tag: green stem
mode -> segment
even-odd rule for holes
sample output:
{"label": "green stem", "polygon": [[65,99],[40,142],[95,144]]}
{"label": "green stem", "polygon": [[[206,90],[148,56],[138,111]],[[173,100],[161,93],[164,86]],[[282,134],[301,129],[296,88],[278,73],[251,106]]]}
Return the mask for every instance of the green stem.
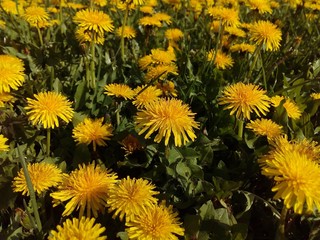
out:
{"label": "green stem", "polygon": [[39,213],[34,189],[32,183],[27,167],[24,157],[21,152],[20,150],[20,146],[21,145],[17,144],[17,148],[19,156],[19,159],[22,166],[26,181],[28,189],[30,195],[30,199],[33,210],[33,211],[35,218],[38,231],[41,232],[42,230],[42,226]]}
{"label": "green stem", "polygon": [[46,156],[49,157],[50,155],[50,149],[51,135],[51,130],[49,127],[47,130],[47,144],[46,148],[47,146],[46,151]]}
{"label": "green stem", "polygon": [[118,103],[117,103],[116,118],[117,125],[119,128],[120,124],[120,113],[122,106],[122,102]]}
{"label": "green stem", "polygon": [[92,88],[95,88],[96,84],[95,79],[95,49],[94,36],[95,38],[94,34],[96,33],[93,33],[93,38],[91,42],[90,48],[91,52],[91,59],[90,66],[91,80],[91,84],[90,84]]}
{"label": "green stem", "polygon": [[129,10],[128,9],[129,7],[127,3],[126,8],[124,18],[122,25],[121,34],[121,40],[120,44],[121,50],[121,57],[123,62],[125,61],[125,57],[124,44],[124,30],[127,23],[128,14]]}
{"label": "green stem", "polygon": [[241,140],[243,136],[244,121],[239,119],[237,120],[238,124],[238,136]]}
{"label": "green stem", "polygon": [[285,230],[286,218],[288,210],[284,204],[282,209],[280,218],[277,232],[276,237],[275,239],[278,240],[284,240],[286,239],[285,234]]}
{"label": "green stem", "polygon": [[43,41],[41,32],[39,27],[36,27],[37,29],[38,34],[40,42],[40,46],[43,47]]}
{"label": "green stem", "polygon": [[260,44],[255,50],[252,57],[253,57],[253,60],[250,66],[250,68],[246,77],[245,78],[244,82],[249,82],[250,79],[252,75],[253,71],[253,69],[254,69],[258,59],[260,51],[262,47],[262,44]]}

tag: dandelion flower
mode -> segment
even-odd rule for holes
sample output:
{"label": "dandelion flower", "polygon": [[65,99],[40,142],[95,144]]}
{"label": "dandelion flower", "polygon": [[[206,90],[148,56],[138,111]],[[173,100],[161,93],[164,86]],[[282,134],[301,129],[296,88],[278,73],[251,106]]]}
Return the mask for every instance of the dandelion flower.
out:
{"label": "dandelion flower", "polygon": [[174,29],[169,29],[165,31],[165,36],[168,40],[177,41],[178,41],[184,37],[182,36],[184,36],[182,31],[181,30],[177,28],[172,28]]}
{"label": "dandelion flower", "polygon": [[4,93],[0,93],[0,107],[5,107],[5,103],[7,103],[14,102],[14,98],[10,93],[2,92]]}
{"label": "dandelion flower", "polygon": [[212,50],[208,52],[207,59],[209,61],[214,61],[214,63],[218,69],[224,69],[232,67],[234,62],[232,58],[228,55],[222,52],[223,51],[218,51],[216,55],[215,52],[215,50]]}
{"label": "dandelion flower", "polygon": [[141,150],[143,148],[141,144],[137,138],[131,134],[127,135],[120,143],[122,146],[121,148],[125,150],[125,156],[129,155],[138,150]]}
{"label": "dandelion flower", "polygon": [[254,133],[258,135],[267,136],[268,139],[272,139],[278,136],[282,133],[282,126],[279,125],[273,122],[272,120],[268,119],[258,119],[256,120],[251,122],[247,124],[246,128],[253,130]]}
{"label": "dandelion flower", "polygon": [[[34,164],[29,163],[27,166],[28,172],[29,173],[34,190],[39,194],[48,190],[49,188],[58,186],[62,181],[63,177],[63,173],[58,167],[53,164],[47,163],[32,163]],[[26,180],[23,169],[21,168],[18,174],[13,181],[13,188],[14,192],[22,192],[22,195],[26,195],[29,196],[29,192]]]}
{"label": "dandelion flower", "polygon": [[320,93],[313,93],[311,94],[310,95],[313,100],[319,100],[320,98]]}
{"label": "dandelion flower", "polygon": [[79,27],[83,28],[87,31],[92,31],[99,34],[103,35],[104,32],[112,32],[114,28],[113,23],[113,22],[110,17],[110,16],[101,11],[88,9],[84,9],[86,10],[81,10],[77,12],[73,19],[75,23],[77,23]]}
{"label": "dandelion flower", "polygon": [[227,8],[219,6],[220,7],[212,7],[208,9],[208,13],[215,19],[221,20],[222,24],[225,26],[236,26],[240,25],[240,23],[239,12],[235,9],[231,8]]}
{"label": "dandelion flower", "polygon": [[141,12],[147,14],[151,14],[155,11],[154,10],[152,6],[148,6],[144,5],[146,6],[141,6],[139,10]]}
{"label": "dandelion flower", "polygon": [[299,108],[296,103],[292,100],[288,98],[287,98],[284,104],[283,105],[284,109],[285,108],[288,115],[288,117],[292,118],[293,119],[299,119],[302,114],[301,110]]}
{"label": "dandelion flower", "polygon": [[161,65],[156,65],[158,66],[148,68],[148,70],[145,76],[146,83],[147,82],[153,81],[157,79],[162,80],[166,78],[169,74],[178,75],[178,69],[176,64],[165,65],[159,64]]}
{"label": "dandelion flower", "polygon": [[293,208],[295,213],[302,214],[306,208],[307,213],[313,212],[315,208],[320,208],[320,182],[314,180],[319,178],[320,174],[320,168],[318,163],[308,158],[308,155],[301,153],[295,149],[291,149],[288,151],[282,149],[273,153],[273,158],[264,158],[262,169],[262,174],[272,178],[275,180],[276,184],[271,190],[276,193],[274,197],[276,199],[284,199],[284,204],[288,209]]}
{"label": "dandelion flower", "polygon": [[49,23],[49,15],[44,8],[36,6],[31,6],[27,8],[26,7],[24,15],[23,16],[26,20],[31,26],[40,28],[43,27],[47,26]]}
{"label": "dandelion flower", "polygon": [[140,86],[135,89],[134,90],[136,95],[134,99],[133,104],[139,108],[143,107],[147,104],[156,100],[162,95],[162,91],[155,86],[151,86],[143,85],[144,86]]}
{"label": "dandelion flower", "polygon": [[257,43],[258,45],[263,44],[266,50],[275,51],[279,49],[280,47],[280,42],[282,38],[281,35],[281,30],[278,29],[277,26],[272,23],[268,21],[258,21],[249,27],[249,31],[251,35],[250,40],[251,40]]}
{"label": "dandelion flower", "polygon": [[225,31],[229,34],[237,37],[246,37],[246,35],[245,31],[244,31],[241,29],[237,27],[231,26],[233,27],[225,27]]}
{"label": "dandelion flower", "polygon": [[171,18],[172,17],[168,15],[168,14],[160,12],[156,13],[152,16],[152,17],[162,22],[164,22],[168,25],[170,25],[172,23]]}
{"label": "dandelion flower", "polygon": [[246,119],[250,119],[250,113],[255,112],[260,118],[260,114],[266,115],[269,110],[270,105],[269,98],[266,94],[265,96],[266,91],[259,88],[259,86],[251,84],[245,84],[240,82],[226,87],[223,91],[222,95],[219,99],[219,104],[224,105],[229,105],[223,109],[231,109],[230,115],[236,114],[236,117],[239,119],[243,118]]}
{"label": "dandelion flower", "polygon": [[27,114],[29,118],[33,125],[42,124],[44,128],[52,128],[59,127],[59,118],[60,118],[67,123],[71,121],[74,112],[71,106],[71,102],[68,101],[66,97],[58,93],[54,92],[43,92],[38,94],[34,94],[34,99],[27,98],[28,105],[24,108],[27,110]]}
{"label": "dandelion flower", "polygon": [[91,33],[84,28],[78,27],[75,33],[75,35],[77,40],[81,43],[88,42],[92,42],[92,40],[95,44],[99,44],[102,45],[104,43],[105,39],[103,34],[101,33],[100,32],[92,35]]}
{"label": "dandelion flower", "polygon": [[279,106],[281,102],[284,98],[285,97],[277,95],[272,97],[271,96],[270,101],[273,106],[273,107],[277,107]]}
{"label": "dandelion flower", "polygon": [[163,82],[158,82],[157,84],[157,88],[161,90],[162,91],[162,95],[167,96],[177,97],[177,89],[176,91],[175,86],[173,82],[171,81],[167,81]]}
{"label": "dandelion flower", "polygon": [[99,223],[95,224],[95,218],[88,218],[82,217],[80,220],[76,218],[72,218],[72,220],[68,219],[64,222],[62,226],[58,225],[57,227],[57,231],[53,230],[50,231],[50,236],[49,234],[48,240],[68,240],[72,239],[83,240],[104,240],[108,238],[105,236],[99,236],[106,230],[104,226],[103,228]]}
{"label": "dandelion flower", "polygon": [[184,234],[184,230],[181,225],[177,216],[178,214],[173,212],[172,206],[168,207],[161,205],[153,205],[143,212],[138,216],[131,221],[126,223],[126,232],[128,233],[129,239],[142,240],[158,239],[159,240],[177,240],[178,236],[176,235],[183,236]]}
{"label": "dandelion flower", "polygon": [[96,5],[102,7],[106,6],[107,4],[107,0],[93,0],[92,2]]}
{"label": "dandelion flower", "polygon": [[[135,29],[130,26],[125,26],[123,32],[123,37],[128,39],[132,39],[136,37],[136,33]],[[122,26],[120,27],[116,30],[116,35],[120,37],[121,37],[122,33]]]}
{"label": "dandelion flower", "polygon": [[9,145],[8,145],[5,143],[9,140],[1,134],[0,135],[0,151],[8,151],[9,149]]}
{"label": "dandelion flower", "polygon": [[17,90],[19,86],[23,86],[22,85],[25,80],[23,70],[24,72],[24,66],[22,60],[19,59],[13,56],[7,55],[0,55],[0,93],[8,92],[12,89]]}
{"label": "dandelion flower", "polygon": [[248,44],[244,43],[239,43],[241,44],[235,44],[230,47],[230,51],[233,52],[248,52],[252,54],[253,53],[254,53],[256,47],[255,46],[255,45]]}
{"label": "dandelion flower", "polygon": [[139,22],[139,24],[146,27],[146,26],[150,26],[153,27],[151,26],[161,27],[162,25],[161,21],[158,19],[151,16],[146,16],[141,18],[140,18],[138,22]]}
{"label": "dandelion flower", "polygon": [[62,214],[63,216],[67,216],[71,214],[74,210],[79,210],[80,208],[79,217],[85,216],[90,217],[92,212],[94,217],[98,217],[98,211],[104,210],[109,193],[110,189],[112,189],[117,181],[117,176],[101,166],[94,163],[87,165],[79,165],[79,169],[72,171],[69,176],[64,178],[62,184],[59,185],[58,190],[50,194],[53,199],[54,207],[63,202],[68,201]]}
{"label": "dandelion flower", "polygon": [[157,199],[153,196],[159,193],[153,189],[156,187],[146,180],[140,178],[138,179],[127,177],[127,178],[120,180],[113,189],[110,190],[110,195],[107,200],[109,212],[114,212],[114,217],[119,216],[121,222],[125,216],[126,222],[132,220],[136,216],[141,214],[153,205],[157,203]]}
{"label": "dandelion flower", "polygon": [[169,65],[173,64],[176,60],[176,56],[175,56],[174,52],[164,50],[160,49],[152,49],[151,52],[151,54],[145,56],[139,59],[139,65],[142,70],[145,70],[152,66],[157,65]]}
{"label": "dandelion flower", "polygon": [[269,13],[271,14],[272,12],[271,5],[269,0],[247,0],[246,3],[249,8],[253,10],[258,10],[258,11],[260,14]]}
{"label": "dandelion flower", "polygon": [[105,86],[105,91],[104,93],[109,96],[114,96],[120,98],[124,98],[125,100],[130,99],[131,99],[134,97],[135,93],[128,85],[122,84],[109,84]]}
{"label": "dandelion flower", "polygon": [[24,10],[23,6],[18,0],[17,4],[15,1],[7,0],[3,0],[0,5],[6,13],[12,14],[14,15],[23,14]]}
{"label": "dandelion flower", "polygon": [[109,140],[112,135],[112,125],[110,124],[103,124],[103,118],[92,120],[94,119],[86,118],[83,122],[79,123],[73,130],[73,137],[78,144],[84,144],[88,145],[93,142],[93,151],[96,151],[96,145],[101,146],[106,146],[106,144],[105,140]]}
{"label": "dandelion flower", "polygon": [[145,106],[145,109],[141,109],[137,114],[135,120],[137,124],[137,128],[141,129],[138,134],[140,135],[146,132],[145,139],[149,138],[151,134],[157,131],[154,141],[158,143],[165,137],[165,145],[168,145],[170,137],[173,133],[174,138],[174,142],[175,146],[185,145],[189,140],[193,141],[196,137],[193,128],[199,129],[199,125],[194,119],[195,114],[191,112],[188,105],[184,104],[181,100],[175,99],[160,99],[150,103]]}

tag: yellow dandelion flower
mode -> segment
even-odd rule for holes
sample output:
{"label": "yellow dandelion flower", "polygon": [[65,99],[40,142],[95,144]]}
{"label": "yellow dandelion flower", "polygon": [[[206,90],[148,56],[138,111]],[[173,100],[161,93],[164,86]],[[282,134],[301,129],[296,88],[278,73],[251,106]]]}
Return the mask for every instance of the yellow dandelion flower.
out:
{"label": "yellow dandelion flower", "polygon": [[157,84],[157,88],[161,90],[162,91],[162,95],[166,96],[166,97],[168,96],[177,97],[177,89],[176,91],[175,86],[173,82],[171,81],[167,81],[163,82],[158,82]]}
{"label": "yellow dandelion flower", "polygon": [[273,106],[274,107],[278,107],[283,99],[286,99],[282,96],[277,95],[272,97],[271,96],[270,101]]}
{"label": "yellow dandelion flower", "polygon": [[207,55],[207,60],[210,61],[214,61],[214,63],[218,69],[224,69],[229,68],[233,66],[234,62],[231,56],[226,54],[219,50],[218,51],[216,55],[214,50],[213,49],[209,51]]}
{"label": "yellow dandelion flower", "polygon": [[164,65],[168,65],[172,64],[176,61],[176,57],[174,53],[175,52],[158,49],[152,49],[151,52],[151,54],[145,56],[139,59],[139,67],[143,70],[144,70],[148,69],[151,65],[153,66],[159,64]]}
{"label": "yellow dandelion flower", "polygon": [[282,127],[271,120],[269,119],[256,119],[258,120],[252,121],[246,125],[246,128],[251,129],[254,133],[258,135],[267,136],[268,139],[272,139],[279,136],[282,132]]}
{"label": "yellow dandelion flower", "polygon": [[152,6],[141,6],[139,10],[140,10],[140,12],[147,14],[151,14],[155,11],[154,10]]}
{"label": "yellow dandelion flower", "polygon": [[[128,39],[132,39],[136,37],[136,33],[135,29],[130,26],[125,26],[123,32],[123,37]],[[121,37],[122,33],[122,26],[120,27],[116,30],[116,35],[120,37]]]}
{"label": "yellow dandelion flower", "polygon": [[260,87],[256,85],[250,84],[245,84],[240,82],[226,87],[225,88],[222,93],[222,96],[218,100],[220,105],[229,105],[223,109],[231,109],[230,115],[236,114],[237,119],[242,119],[242,118],[251,120],[250,113],[255,112],[258,116],[265,115],[269,111],[270,103],[269,97],[265,93],[267,91],[260,89]]}
{"label": "yellow dandelion flower", "polygon": [[6,103],[14,102],[14,97],[9,93],[3,92],[5,93],[0,93],[0,107],[4,107]]}
{"label": "yellow dandelion flower", "polygon": [[92,1],[93,3],[94,4],[98,6],[103,7],[107,5],[107,0],[94,0]]}
{"label": "yellow dandelion flower", "polygon": [[138,216],[131,221],[126,223],[126,232],[128,233],[129,239],[140,240],[148,240],[152,239],[165,240],[177,240],[178,236],[184,236],[184,230],[179,222],[178,214],[172,211],[172,206],[167,207],[163,205],[153,205],[143,212]]}
{"label": "yellow dandelion flower", "polygon": [[160,20],[155,18],[152,16],[146,16],[139,19],[139,24],[146,27],[146,26],[150,26],[153,27],[151,26],[161,27],[162,25],[161,21]]}
{"label": "yellow dandelion flower", "polygon": [[155,13],[152,17],[160,21],[160,22],[164,22],[168,25],[170,25],[172,23],[171,18],[171,16],[165,13],[159,12],[157,13]]}
{"label": "yellow dandelion flower", "polygon": [[106,146],[106,144],[105,140],[109,140],[112,135],[112,125],[110,124],[103,124],[103,118],[92,120],[94,119],[86,118],[73,129],[73,137],[78,144],[84,144],[88,145],[92,143],[93,143],[93,151],[96,151],[96,145],[101,146]]}
{"label": "yellow dandelion flower", "polygon": [[132,103],[139,108],[141,108],[145,106],[145,105],[154,101],[157,100],[162,93],[162,91],[155,86],[151,86],[143,85],[144,86],[140,86],[134,89],[135,95],[134,100]]}
{"label": "yellow dandelion flower", "polygon": [[279,49],[280,47],[280,42],[282,38],[281,35],[281,30],[278,29],[277,26],[272,23],[268,21],[258,21],[250,26],[249,28],[249,32],[251,36],[250,39],[251,40],[257,43],[258,45],[263,44],[266,50],[275,51]]}
{"label": "yellow dandelion flower", "polygon": [[110,213],[114,211],[113,218],[119,216],[121,222],[125,218],[127,222],[132,220],[146,210],[157,203],[157,199],[153,196],[158,194],[159,192],[155,191],[155,186],[146,180],[140,178],[138,179],[128,177],[121,180],[116,184],[114,188],[110,190],[110,194],[107,201]]}
{"label": "yellow dandelion flower", "polygon": [[241,44],[235,44],[230,47],[230,51],[233,52],[248,52],[252,54],[255,50],[255,45],[248,44],[244,43],[239,43]]}
{"label": "yellow dandelion flower", "polygon": [[18,2],[16,3],[15,1],[9,0],[3,0],[0,5],[6,13],[15,15],[22,14],[24,13],[24,9],[22,4]]}
{"label": "yellow dandelion flower", "polygon": [[276,184],[271,190],[276,193],[274,197],[276,199],[284,199],[284,204],[288,209],[293,208],[295,213],[302,214],[305,210],[309,213],[313,212],[315,208],[320,208],[320,182],[314,180],[320,177],[320,168],[318,163],[309,159],[307,155],[300,152],[294,149],[289,151],[283,150],[273,152],[273,158],[264,158],[262,169],[262,174],[272,178],[275,180]]}
{"label": "yellow dandelion flower", "polygon": [[280,4],[276,1],[270,1],[270,4],[271,8],[279,8],[280,6]]}
{"label": "yellow dandelion flower", "polygon": [[225,27],[225,31],[229,34],[237,37],[246,37],[246,32],[241,29],[237,27],[232,26],[230,27]]}
{"label": "yellow dandelion flower", "polygon": [[299,119],[302,114],[301,110],[299,108],[295,102],[289,98],[287,98],[284,104],[283,105],[283,106],[285,109],[289,118],[295,119]]}
{"label": "yellow dandelion flower", "polygon": [[37,6],[31,6],[27,8],[26,7],[24,15],[23,16],[25,19],[31,26],[39,28],[45,27],[49,25],[49,15],[44,8]]}
{"label": "yellow dandelion flower", "polygon": [[113,23],[113,22],[110,17],[110,16],[101,11],[88,9],[84,9],[86,10],[81,10],[77,12],[73,19],[74,22],[78,24],[79,27],[84,29],[87,31],[92,31],[96,33],[103,35],[105,31],[106,32],[112,32],[114,28]]}
{"label": "yellow dandelion flower", "polygon": [[79,165],[79,169],[77,169],[71,172],[70,175],[64,178],[62,184],[59,185],[57,190],[49,195],[53,198],[54,207],[58,205],[63,202],[68,201],[62,214],[63,216],[67,216],[71,214],[74,210],[79,210],[79,217],[85,216],[90,217],[92,212],[94,217],[98,217],[98,211],[104,210],[109,195],[110,189],[112,189],[117,181],[117,175],[113,173],[101,166],[94,163],[87,165]]}
{"label": "yellow dandelion flower", "polygon": [[135,93],[128,85],[122,84],[109,84],[104,87],[105,91],[104,93],[109,96],[114,96],[119,98],[123,98],[127,100],[127,99],[131,99],[134,97]]}
{"label": "yellow dandelion flower", "polygon": [[162,80],[166,78],[168,75],[169,74],[178,75],[178,69],[176,65],[177,64],[164,65],[160,64],[162,65],[157,65],[156,67],[152,67],[148,68],[145,78],[146,82],[148,82],[152,81],[156,79]]}
{"label": "yellow dandelion flower", "polygon": [[100,236],[106,229],[101,224],[97,223],[95,225],[95,218],[88,218],[82,217],[80,220],[76,218],[72,218],[72,220],[68,219],[64,222],[63,222],[62,226],[58,225],[57,227],[57,231],[53,230],[50,231],[50,236],[49,234],[48,240],[68,240],[72,239],[83,240],[104,240],[108,238],[105,236]]}
{"label": "yellow dandelion flower", "polygon": [[24,108],[27,110],[27,114],[29,119],[32,123],[34,125],[42,124],[44,128],[52,128],[59,127],[59,118],[60,118],[67,123],[70,122],[73,116],[74,112],[71,106],[71,102],[68,101],[66,97],[58,93],[54,92],[42,92],[38,94],[34,94],[34,99],[27,98],[28,105]]}
{"label": "yellow dandelion flower", "polygon": [[180,29],[176,28],[172,28],[174,29],[167,29],[165,32],[165,36],[168,40],[177,41],[178,41],[183,38],[184,34],[183,33]]}
{"label": "yellow dandelion flower", "polygon": [[167,145],[172,134],[174,138],[174,142],[175,146],[179,146],[184,145],[191,140],[194,141],[196,137],[194,130],[199,128],[199,123],[194,120],[195,113],[191,112],[188,105],[184,104],[181,100],[175,99],[165,99],[161,98],[146,105],[144,109],[139,110],[136,117],[135,116],[135,121],[139,130],[138,134],[140,135],[146,132],[145,139],[149,138],[151,134],[157,132],[154,141],[158,143],[165,137],[165,145]]}
{"label": "yellow dandelion flower", "polygon": [[213,17],[215,19],[221,20],[222,24],[225,26],[236,26],[240,25],[240,23],[239,12],[235,9],[231,8],[227,8],[219,6],[217,7],[212,7],[208,9],[208,11],[209,15]]}
{"label": "yellow dandelion flower", "polygon": [[82,4],[78,3],[69,2],[65,5],[68,7],[72,9],[76,9],[75,10],[86,8],[86,6]]}
{"label": "yellow dandelion flower", "polygon": [[247,0],[246,3],[246,4],[249,8],[253,10],[257,10],[260,14],[269,13],[271,14],[272,12],[271,5],[269,0]]}
{"label": "yellow dandelion flower", "polygon": [[104,34],[98,33],[93,34],[89,31],[88,31],[84,28],[78,27],[75,33],[76,39],[80,42],[78,43],[91,42],[93,41],[95,44],[99,44],[101,45],[103,44],[105,39],[103,35]]}
{"label": "yellow dandelion flower", "polygon": [[[34,190],[39,194],[48,190],[49,188],[58,186],[62,181],[63,177],[63,173],[58,167],[53,164],[47,163],[32,163],[34,164],[29,163],[27,166],[28,172],[29,173]],[[13,181],[13,188],[14,192],[22,192],[22,195],[26,195],[29,196],[29,192],[23,169],[21,168],[18,174]]]}
{"label": "yellow dandelion flower", "polygon": [[8,151],[9,149],[9,145],[8,145],[5,143],[9,140],[1,134],[0,135],[0,151]]}
{"label": "yellow dandelion flower", "polygon": [[8,92],[12,89],[17,90],[19,86],[23,86],[22,85],[25,80],[24,75],[24,66],[23,61],[13,56],[5,55],[0,55],[0,93]]}
{"label": "yellow dandelion flower", "polygon": [[320,98],[320,93],[313,93],[309,95],[311,96],[310,97],[314,100],[319,100]]}

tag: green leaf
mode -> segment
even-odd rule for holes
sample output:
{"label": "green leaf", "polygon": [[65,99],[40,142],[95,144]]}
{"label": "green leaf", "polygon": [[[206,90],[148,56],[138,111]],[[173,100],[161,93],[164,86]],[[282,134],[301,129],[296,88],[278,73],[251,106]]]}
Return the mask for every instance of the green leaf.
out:
{"label": "green leaf", "polygon": [[77,87],[74,98],[75,104],[75,108],[76,110],[82,108],[84,106],[85,102],[85,95],[88,89],[87,90],[87,85],[85,80],[82,80],[78,86]]}

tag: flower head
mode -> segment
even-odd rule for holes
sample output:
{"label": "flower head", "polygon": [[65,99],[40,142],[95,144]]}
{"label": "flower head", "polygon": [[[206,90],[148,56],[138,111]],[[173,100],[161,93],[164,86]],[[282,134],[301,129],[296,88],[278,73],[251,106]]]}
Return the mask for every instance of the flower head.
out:
{"label": "flower head", "polygon": [[254,133],[258,135],[267,136],[268,139],[272,139],[278,136],[282,133],[282,126],[279,125],[273,122],[272,120],[268,119],[258,119],[256,120],[251,122],[247,124],[246,128],[253,130]]}
{"label": "flower head", "polygon": [[249,31],[251,35],[250,40],[255,41],[258,45],[263,44],[266,50],[275,51],[279,49],[280,47],[280,42],[282,38],[281,35],[281,30],[278,29],[277,26],[272,23],[268,21],[258,21],[249,27]]}
{"label": "flower head", "polygon": [[275,180],[276,184],[272,189],[272,191],[276,192],[275,199],[284,199],[285,208],[293,208],[295,213],[302,214],[305,210],[308,212],[313,212],[315,207],[319,209],[320,205],[320,182],[314,180],[319,178],[320,174],[320,169],[319,164],[308,157],[308,155],[293,147],[288,148],[286,143],[285,148],[280,145],[274,150],[271,155],[264,157],[262,163],[262,174],[272,178]]}
{"label": "flower head", "polygon": [[250,8],[250,9],[257,10],[260,14],[269,13],[271,14],[272,13],[271,4],[270,6],[270,1],[266,0],[247,0],[246,3]]}
{"label": "flower head", "polygon": [[313,100],[319,100],[320,98],[320,93],[313,93],[311,94],[310,95]]}
{"label": "flower head", "polygon": [[8,151],[9,149],[9,145],[8,145],[5,143],[9,140],[1,134],[0,135],[0,151]]}
{"label": "flower head", "polygon": [[80,10],[80,11],[76,13],[75,17],[73,18],[74,22],[78,24],[78,26],[88,31],[103,35],[104,32],[112,32],[114,28],[113,23],[109,15],[108,15],[101,11],[88,9],[84,9],[86,10]]}
{"label": "flower head", "polygon": [[167,97],[168,96],[177,97],[177,89],[176,91],[174,82],[170,81],[164,81],[162,82],[158,82],[157,84],[157,88],[161,90],[162,91],[162,95]]}
{"label": "flower head", "polygon": [[[28,172],[29,173],[34,190],[39,194],[49,189],[49,188],[58,186],[62,181],[63,177],[63,173],[58,167],[53,164],[47,163],[32,163],[34,164],[29,163],[27,166]],[[23,195],[29,195],[29,192],[24,172],[22,168],[21,168],[18,174],[13,181],[13,188],[14,192],[22,192]]]}
{"label": "flower head", "polygon": [[178,70],[177,65],[173,63],[173,64],[164,65],[162,64],[158,65],[154,67],[149,67],[145,76],[145,81],[148,82],[156,80],[156,79],[161,80],[165,79],[169,74],[178,75]]}
{"label": "flower head", "polygon": [[144,86],[140,86],[134,89],[136,95],[135,95],[134,99],[133,104],[139,108],[140,108],[151,102],[155,101],[156,100],[162,95],[162,91],[155,86],[151,86],[143,85]]}
{"label": "flower head", "polygon": [[77,169],[71,172],[70,175],[64,178],[62,184],[59,185],[58,190],[50,194],[53,199],[54,205],[55,207],[62,202],[68,201],[62,214],[64,216],[70,215],[74,210],[80,209],[79,217],[85,216],[90,217],[92,212],[95,218],[98,216],[98,211],[102,211],[105,207],[107,199],[109,195],[110,189],[114,187],[114,186],[117,181],[117,176],[101,166],[94,163],[87,165],[79,165],[79,169]]}
{"label": "flower head", "polygon": [[217,51],[217,54],[215,54],[215,50],[212,50],[208,52],[207,59],[209,61],[214,61],[214,63],[218,69],[224,69],[232,67],[234,62],[230,55],[228,55],[224,53],[221,51]]}
{"label": "flower head", "polygon": [[235,9],[231,8],[227,8],[219,6],[217,7],[212,7],[208,9],[208,13],[215,19],[221,20],[223,25],[226,26],[238,26],[240,23],[239,12]]}
{"label": "flower head", "polygon": [[177,28],[172,28],[174,29],[169,29],[165,31],[165,37],[169,40],[176,41],[180,40],[184,36],[182,31],[181,30]]}
{"label": "flower head", "polygon": [[24,72],[24,66],[23,62],[19,59],[13,56],[7,55],[0,55],[0,93],[8,92],[12,89],[17,90],[19,86],[22,86],[22,84],[25,80],[23,70]]}
{"label": "flower head", "polygon": [[21,4],[18,0],[17,4],[15,1],[9,0],[2,0],[0,6],[1,4],[1,6],[5,12],[10,14],[17,15],[18,13],[21,14],[24,12],[23,4]]}
{"label": "flower head", "polygon": [[24,15],[23,16],[26,20],[31,26],[40,28],[48,26],[49,22],[49,15],[44,8],[37,6],[31,6],[27,8],[26,7]]}
{"label": "flower head", "polygon": [[125,25],[124,30],[123,27],[122,26],[120,27],[116,30],[116,35],[120,37],[121,37],[122,33],[122,28],[123,30],[123,36],[123,37],[128,39],[132,39],[136,37],[136,33],[135,29],[130,26],[126,26]]}
{"label": "flower head", "polygon": [[283,105],[283,106],[286,110],[288,117],[294,119],[299,119],[302,114],[301,110],[299,108],[295,102],[289,98],[287,98],[284,104]]}
{"label": "flower head", "polygon": [[34,95],[35,99],[27,98],[28,105],[24,108],[27,110],[27,114],[29,118],[33,125],[42,124],[44,128],[52,128],[59,127],[59,122],[58,118],[60,118],[66,122],[66,123],[70,122],[73,116],[74,111],[71,107],[71,102],[68,101],[66,97],[58,93],[54,92],[42,92]]}
{"label": "flower head", "polygon": [[135,93],[128,85],[122,84],[109,84],[105,86],[105,94],[109,96],[114,96],[119,98],[121,97],[125,99],[131,99],[134,97]]}
{"label": "flower head", "polygon": [[152,239],[165,240],[176,240],[178,239],[177,235],[182,236],[184,235],[184,229],[180,225],[179,220],[177,216],[178,214],[173,212],[172,206],[168,207],[161,205],[153,205],[134,218],[132,221],[126,223],[126,231],[130,239],[141,240],[148,240]]}
{"label": "flower head", "polygon": [[120,180],[112,190],[111,188],[110,195],[107,201],[110,212],[114,211],[114,217],[119,216],[120,220],[123,220],[124,216],[126,218],[126,222],[131,220],[135,217],[139,215],[144,211],[145,211],[153,205],[157,203],[157,199],[153,196],[159,193],[153,189],[156,187],[146,180],[140,178],[138,179],[127,177],[127,178]]}
{"label": "flower head", "polygon": [[253,53],[255,50],[255,45],[248,44],[244,43],[239,43],[241,44],[235,44],[230,47],[230,51],[233,52],[246,52]]}
{"label": "flower head", "polygon": [[101,33],[100,32],[92,35],[89,30],[88,32],[85,28],[80,27],[76,29],[75,35],[77,40],[81,43],[87,42],[91,42],[93,41],[94,43],[102,45],[103,44],[105,39],[104,38],[103,34]]}
{"label": "flower head", "polygon": [[255,112],[260,118],[260,114],[266,115],[269,110],[270,103],[269,98],[266,94],[265,96],[266,91],[259,88],[259,86],[251,84],[245,84],[241,82],[226,87],[223,91],[222,95],[219,99],[219,104],[223,105],[228,104],[224,109],[231,109],[230,115],[236,113],[236,117],[239,119],[243,118],[250,119],[250,113]]}
{"label": "flower head", "polygon": [[143,26],[148,26],[153,27],[151,26],[161,27],[162,25],[161,21],[159,19],[152,16],[146,16],[139,19],[139,24]]}
{"label": "flower head", "polygon": [[79,123],[73,130],[73,137],[78,144],[82,143],[88,145],[92,142],[93,144],[93,148],[94,152],[96,149],[96,145],[101,146],[106,146],[106,144],[105,140],[109,140],[112,135],[112,125],[110,124],[103,124],[103,118],[92,120],[94,119],[86,118],[83,122]]}
{"label": "flower head", "polygon": [[68,240],[72,239],[83,240],[104,240],[108,238],[105,236],[100,236],[106,229],[99,224],[95,224],[95,218],[88,218],[82,217],[80,220],[76,218],[71,219],[73,220],[68,219],[64,222],[62,226],[58,225],[57,227],[57,231],[53,230],[50,231],[50,236],[49,234],[48,240]]}
{"label": "flower head", "polygon": [[143,148],[141,144],[137,138],[131,134],[127,135],[120,143],[122,145],[122,149],[126,150],[125,151],[125,156],[132,154],[135,151],[139,150]]}
{"label": "flower head", "polygon": [[165,137],[165,145],[168,145],[170,137],[173,133],[174,139],[174,144],[177,146],[185,145],[189,140],[195,141],[196,136],[193,129],[194,128],[198,129],[199,125],[194,119],[195,114],[191,112],[188,105],[184,104],[181,100],[175,99],[165,99],[161,98],[146,105],[145,109],[141,109],[137,114],[135,120],[137,124],[138,129],[141,129],[138,134],[140,135],[147,131],[145,138],[149,138],[152,133],[159,131],[155,137],[154,141],[159,143]]}

